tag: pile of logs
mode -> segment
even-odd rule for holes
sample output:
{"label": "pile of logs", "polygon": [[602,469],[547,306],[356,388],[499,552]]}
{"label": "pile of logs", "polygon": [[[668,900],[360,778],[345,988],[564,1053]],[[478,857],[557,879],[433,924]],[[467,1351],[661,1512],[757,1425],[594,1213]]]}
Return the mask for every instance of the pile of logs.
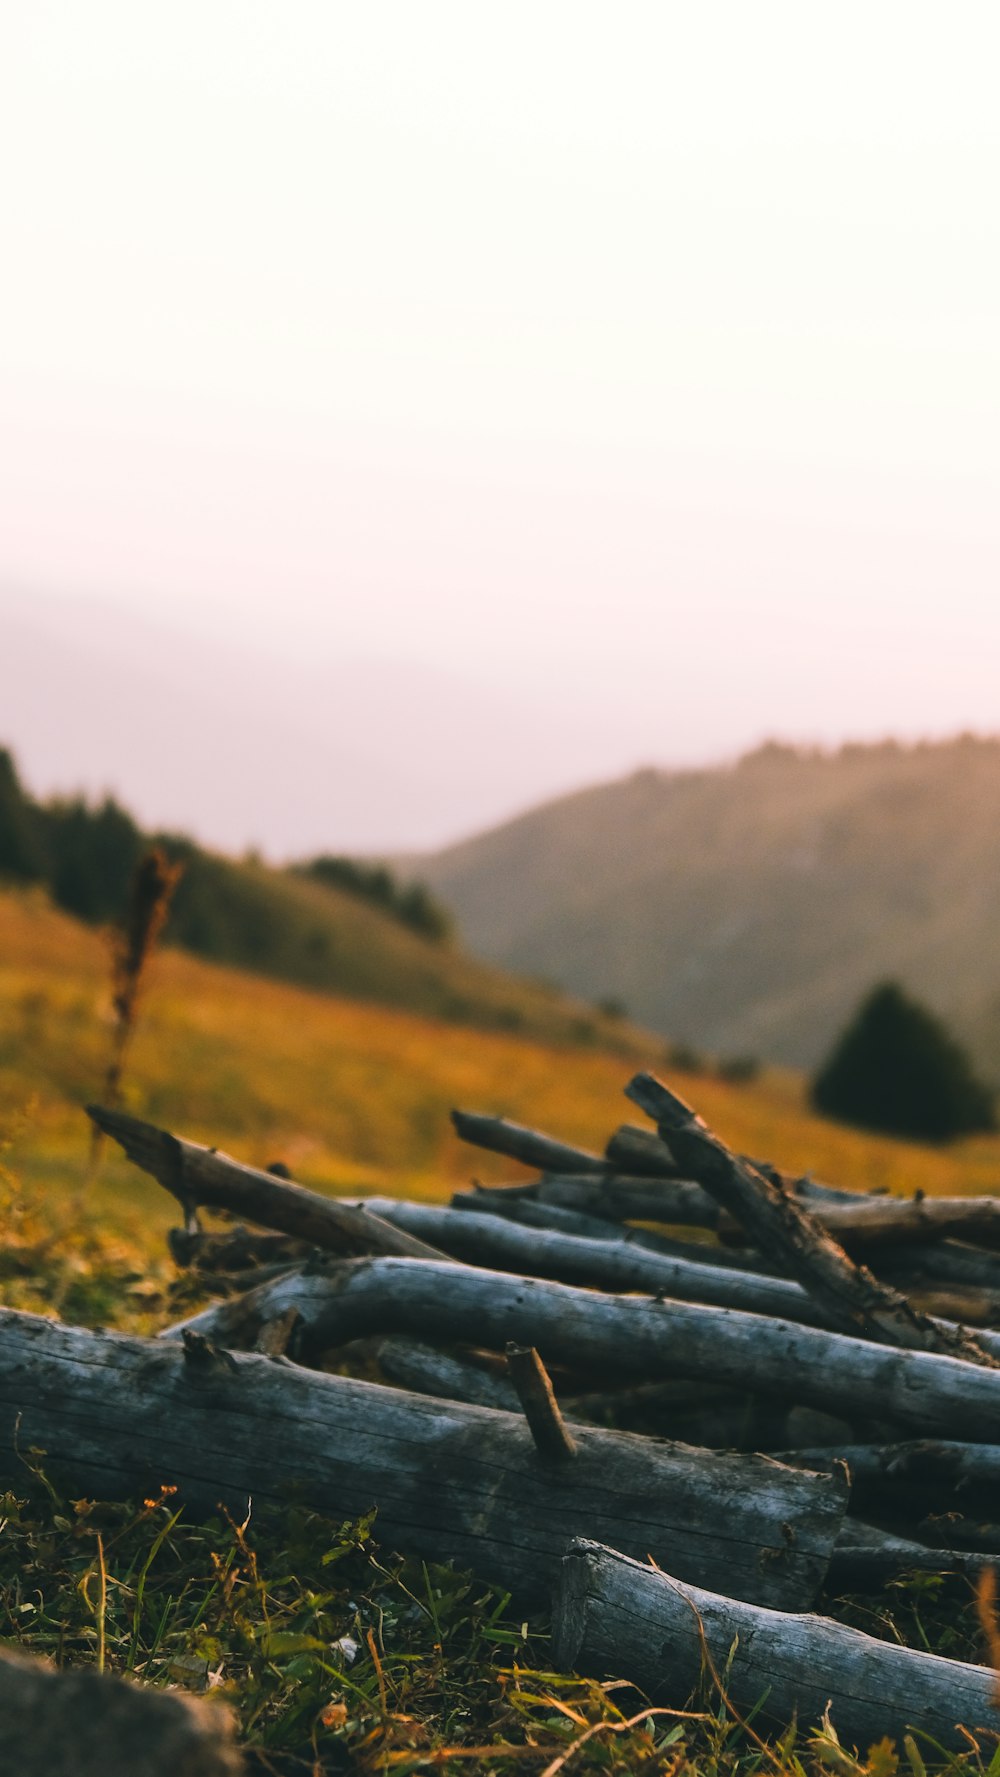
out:
{"label": "pile of logs", "polygon": [[[944,1745],[968,1745],[960,1730],[1000,1737],[995,1673],[874,1640],[809,1611],[823,1587],[865,1589],[908,1570],[954,1573],[967,1586],[1000,1551],[1000,1332],[1000,1199],[903,1199],[836,1190],[729,1151],[682,1100],[648,1074],[626,1088],[656,1128],[623,1127],[599,1156],[499,1119],[454,1112],[460,1137],[536,1170],[535,1180],[457,1193],[449,1208],[389,1198],[332,1200],[114,1111],[91,1106],[91,1119],[181,1202],[185,1225],[170,1237],[174,1256],[217,1300],[153,1340],[70,1328],[10,1311],[0,1313],[0,1462],[34,1446],[77,1487],[108,1497],[173,1485],[196,1506],[298,1498],[343,1518],[376,1507],[382,1542],[477,1570],[528,1603],[552,1595],[556,1658],[569,1668],[630,1680],[655,1699],[678,1705],[724,1667],[730,1702],[780,1721],[830,1719],[844,1741],[922,1730]],[[229,1218],[212,1232],[199,1224],[201,1208]]]}

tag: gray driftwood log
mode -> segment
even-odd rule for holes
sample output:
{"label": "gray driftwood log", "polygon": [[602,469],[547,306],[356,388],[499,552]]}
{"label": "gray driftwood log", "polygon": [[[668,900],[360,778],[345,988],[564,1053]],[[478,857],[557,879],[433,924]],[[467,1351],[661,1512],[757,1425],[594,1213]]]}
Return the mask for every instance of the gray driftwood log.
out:
{"label": "gray driftwood log", "polygon": [[380,1370],[390,1382],[418,1393],[456,1401],[461,1401],[505,1411],[519,1412],[520,1404],[514,1387],[507,1374],[494,1374],[465,1359],[458,1358],[424,1342],[400,1337],[388,1337],[379,1342],[376,1355]]}
{"label": "gray driftwood log", "polygon": [[579,1541],[564,1559],[555,1596],[553,1651],[558,1666],[597,1676],[627,1678],[655,1700],[678,1707],[698,1691],[704,1676],[708,1691],[719,1698],[707,1669],[706,1650],[735,1708],[746,1713],[764,1700],[764,1718],[785,1724],[796,1714],[801,1726],[819,1727],[827,1708],[840,1740],[864,1749],[879,1739],[916,1730],[947,1746],[969,1747],[958,1724],[985,1738],[987,1764],[1000,1730],[995,1674],[991,1670],[878,1641],[854,1629],[817,1616],[758,1609],[693,1586],[605,1547]]}
{"label": "gray driftwood log", "polygon": [[456,1132],[462,1140],[480,1148],[512,1158],[527,1166],[546,1171],[603,1174],[609,1169],[601,1156],[554,1139],[545,1134],[498,1117],[455,1109],[450,1116]]}
{"label": "gray driftwood log", "polygon": [[778,1452],[778,1462],[805,1462],[806,1469],[839,1460],[846,1462],[855,1482],[866,1490],[895,1491],[902,1486],[947,1491],[955,1502],[970,1493],[996,1494],[1000,1486],[1000,1446],[995,1443],[963,1443],[962,1439],[912,1438],[895,1444],[860,1443]]}
{"label": "gray driftwood log", "polygon": [[[384,1197],[364,1199],[373,1214],[451,1256],[470,1264],[512,1271],[619,1292],[639,1292],[727,1307],[837,1330],[828,1312],[799,1283],[713,1263],[718,1247],[685,1248],[699,1257],[673,1257],[642,1242],[574,1236],[553,1230],[529,1229],[499,1216],[475,1216],[451,1208]],[[980,1332],[976,1337],[987,1351],[1000,1358],[1000,1333]]]}
{"label": "gray driftwood log", "polygon": [[329,1198],[240,1163],[215,1150],[185,1140],[119,1110],[89,1104],[86,1112],[101,1131],[118,1141],[131,1161],[154,1177],[177,1198],[187,1214],[203,1206],[238,1214],[268,1227],[292,1235],[312,1245],[339,1252],[377,1252],[419,1257],[441,1256],[413,1237],[380,1221],[366,1211]]}
{"label": "gray driftwood log", "polygon": [[[762,1257],[746,1247],[722,1246],[712,1238],[685,1240],[629,1225],[622,1221],[550,1203],[517,1187],[479,1187],[473,1190],[453,1193],[450,1207],[468,1213],[497,1216],[527,1226],[574,1234],[586,1238],[617,1241],[637,1245],[675,1257],[684,1257],[772,1275],[780,1275]],[[532,1190],[546,1188],[541,1180]]]}
{"label": "gray driftwood log", "polygon": [[723,1584],[756,1599],[804,1607],[820,1585],[844,1513],[847,1472],[825,1476],[785,1467],[764,1457],[728,1456],[597,1429],[578,1428],[576,1456],[554,1469],[540,1461],[522,1416],[437,1400],[343,1377],[317,1374],[263,1355],[222,1353],[194,1334],[182,1343],[79,1330],[8,1310],[0,1312],[0,1464],[10,1476],[23,1471],[23,1452],[40,1449],[50,1474],[98,1498],[145,1495],[167,1482],[197,1506],[214,1510],[220,1500],[242,1515],[248,1504],[295,1498],[343,1518],[378,1508],[378,1536],[384,1544],[469,1567],[528,1599],[547,1585],[572,1534],[615,1536],[638,1554],[650,1553],[700,1583]]}
{"label": "gray driftwood log", "polygon": [[993,1552],[937,1547],[875,1527],[855,1518],[848,1518],[843,1525],[828,1573],[828,1587],[845,1591],[878,1589],[889,1581],[904,1574],[917,1572],[953,1575],[974,1580],[997,1559]]}
{"label": "gray driftwood log", "polygon": [[[656,1120],[661,1137],[668,1140],[679,1161],[744,1228],[753,1243],[779,1257],[790,1275],[802,1283],[835,1326],[906,1348],[957,1356],[988,1367],[998,1363],[966,1329],[937,1321],[915,1309],[906,1298],[853,1262],[817,1218],[789,1191],[730,1152],[690,1107],[650,1074],[638,1074],[626,1089],[630,1098]],[[819,1205],[823,1212],[842,1213],[837,1205]]]}
{"label": "gray driftwood log", "polygon": [[[995,1199],[909,1199],[795,1190],[771,1169],[758,1173],[750,1161],[731,1155],[733,1162],[765,1179],[788,1200],[808,1211],[827,1231],[851,1251],[875,1258],[884,1251],[895,1259],[900,1248],[912,1246],[917,1250],[946,1238],[997,1243],[997,1208]],[[672,1226],[698,1226],[717,1232],[720,1238],[732,1243],[750,1237],[741,1219],[718,1204],[704,1187],[690,1177],[696,1166],[689,1161],[684,1176],[599,1175],[546,1171],[538,1182],[521,1186],[482,1186],[482,1192],[519,1192],[541,1203],[614,1221],[641,1220]]]}
{"label": "gray driftwood log", "polygon": [[501,1351],[509,1340],[536,1347],[546,1363],[566,1363],[600,1377],[649,1376],[692,1377],[819,1407],[853,1421],[860,1415],[877,1422],[971,1441],[1000,1442],[1000,1370],[937,1354],[903,1349],[737,1310],[638,1296],[616,1295],[458,1264],[383,1258],[319,1263],[238,1298],[215,1305],[184,1323],[222,1344],[252,1343],[261,1322],[295,1306],[303,1317],[303,1354],[369,1334],[408,1333],[424,1339],[488,1345]]}

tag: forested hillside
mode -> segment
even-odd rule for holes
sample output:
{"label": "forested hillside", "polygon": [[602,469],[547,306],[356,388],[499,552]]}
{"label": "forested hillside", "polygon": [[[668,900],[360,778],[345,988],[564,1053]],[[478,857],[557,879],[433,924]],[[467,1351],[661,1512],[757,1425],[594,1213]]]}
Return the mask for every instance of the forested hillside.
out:
{"label": "forested hillside", "polygon": [[94,806],[79,798],[37,802],[23,790],[11,755],[0,748],[0,885],[38,886],[62,910],[95,926],[115,921],[124,909],[131,873],[144,849],[155,842],[183,866],[164,934],[165,940],[210,960],[318,990],[403,1008],[459,1024],[521,1032],[548,1040],[619,1047],[629,1039],[620,1021],[531,982],[516,980],[466,954],[450,934],[447,916],[419,882],[403,881],[386,869],[325,855],[282,870],[253,858],[236,860],[205,850],[181,835],[148,835],[111,797]]}
{"label": "forested hillside", "polygon": [[849,746],[830,756],[769,744],[728,768],[679,772],[650,770],[553,802],[484,835],[419,862],[420,873],[453,910],[470,944],[496,964],[550,977],[578,994],[621,998],[633,1016],[672,1037],[723,1052],[749,1052],[798,1066],[814,1067],[864,993],[880,980],[894,978],[954,1024],[993,1079],[1000,1077],[1000,741],[963,737],[945,744]]}

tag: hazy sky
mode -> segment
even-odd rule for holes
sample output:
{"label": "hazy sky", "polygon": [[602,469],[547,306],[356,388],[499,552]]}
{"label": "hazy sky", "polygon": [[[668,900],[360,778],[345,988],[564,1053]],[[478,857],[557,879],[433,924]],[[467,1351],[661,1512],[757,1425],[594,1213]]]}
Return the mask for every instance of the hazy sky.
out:
{"label": "hazy sky", "polygon": [[990,3],[783,3],[373,0],[171,0],[171,5],[36,0],[4,8],[0,34],[0,591],[105,599],[216,637],[229,633],[295,669],[362,661],[424,662],[510,695],[512,720],[502,744],[516,751],[518,700],[586,715],[607,739],[607,761],[713,759],[771,732],[805,738],[1000,727],[1000,105],[1000,12]]}

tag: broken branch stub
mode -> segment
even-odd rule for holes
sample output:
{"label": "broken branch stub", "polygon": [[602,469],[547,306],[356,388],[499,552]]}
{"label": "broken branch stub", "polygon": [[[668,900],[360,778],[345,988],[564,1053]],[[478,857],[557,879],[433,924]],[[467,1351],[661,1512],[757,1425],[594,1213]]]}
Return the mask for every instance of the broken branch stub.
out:
{"label": "broken branch stub", "polygon": [[508,1342],[506,1352],[508,1370],[540,1458],[545,1462],[560,1463],[570,1460],[576,1455],[576,1445],[566,1426],[556,1400],[550,1379],[536,1349]]}

